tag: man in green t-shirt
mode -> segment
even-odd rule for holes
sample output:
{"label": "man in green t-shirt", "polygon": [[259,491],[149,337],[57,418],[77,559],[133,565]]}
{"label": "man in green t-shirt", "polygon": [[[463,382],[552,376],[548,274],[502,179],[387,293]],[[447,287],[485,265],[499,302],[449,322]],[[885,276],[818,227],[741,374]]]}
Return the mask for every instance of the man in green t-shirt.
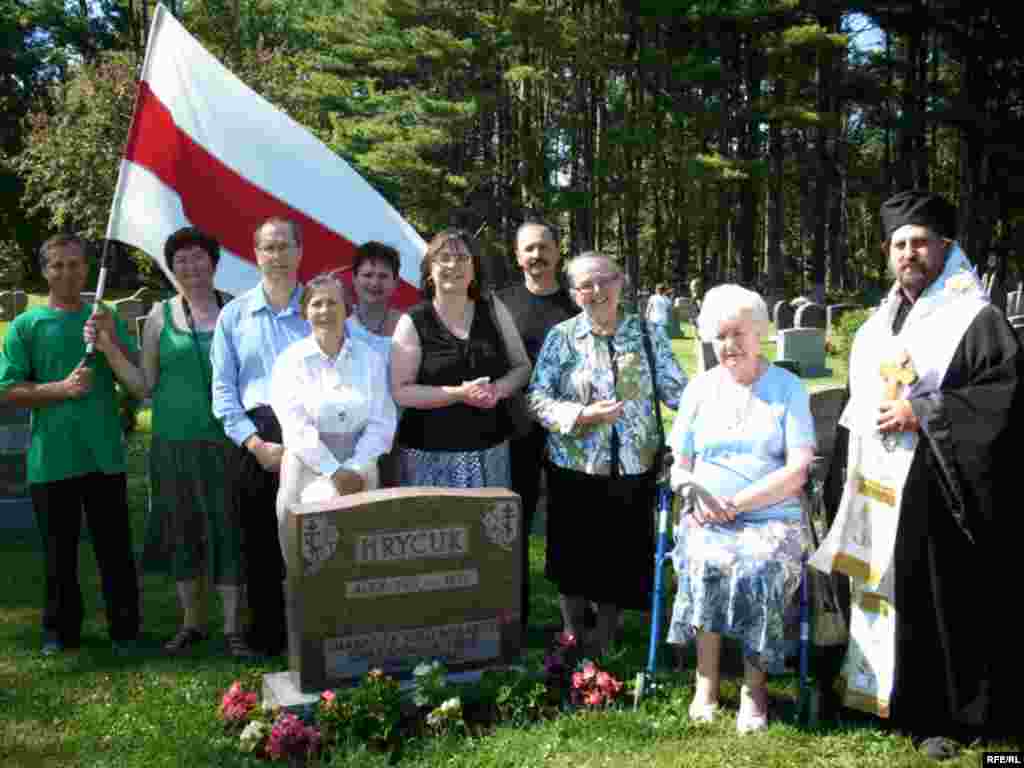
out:
{"label": "man in green t-shirt", "polygon": [[[40,265],[49,288],[47,304],[22,313],[10,324],[0,356],[0,401],[32,409],[31,441],[28,455],[27,478],[43,546],[45,570],[45,605],[43,613],[43,653],[48,655],[79,646],[84,607],[77,574],[81,519],[84,512],[100,572],[110,635],[116,650],[134,647],[140,624],[139,595],[127,504],[124,443],[114,383],[114,376],[137,395],[145,388],[139,370],[130,360],[136,349],[122,322],[103,308],[97,312],[80,298],[88,272],[85,244],[76,236],[58,235],[47,240],[40,249]],[[85,333],[96,340],[97,353],[86,359]]]}

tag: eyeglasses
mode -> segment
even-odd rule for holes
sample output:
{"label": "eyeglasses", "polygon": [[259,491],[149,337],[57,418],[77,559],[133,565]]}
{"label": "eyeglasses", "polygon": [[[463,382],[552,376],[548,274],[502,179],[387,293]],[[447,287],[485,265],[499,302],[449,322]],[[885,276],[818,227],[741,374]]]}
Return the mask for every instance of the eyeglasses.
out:
{"label": "eyeglasses", "polygon": [[438,254],[433,258],[434,263],[444,266],[464,265],[470,262],[472,258],[468,252],[463,251],[454,253],[448,252]]}
{"label": "eyeglasses", "polygon": [[601,275],[595,276],[575,286],[574,290],[585,296],[591,295],[599,287],[603,289],[613,286],[619,282],[623,277],[619,274],[613,275]]}
{"label": "eyeglasses", "polygon": [[274,242],[270,243],[257,245],[256,249],[264,253],[272,255],[287,253],[296,247],[295,243],[287,242]]}

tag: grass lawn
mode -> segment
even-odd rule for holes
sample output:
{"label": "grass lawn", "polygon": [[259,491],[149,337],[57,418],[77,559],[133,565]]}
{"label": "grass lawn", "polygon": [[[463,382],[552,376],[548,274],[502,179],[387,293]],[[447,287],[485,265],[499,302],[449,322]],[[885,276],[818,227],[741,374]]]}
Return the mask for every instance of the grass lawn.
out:
{"label": "grass lawn", "polygon": [[[89,543],[82,543],[80,570],[87,613],[81,650],[47,658],[39,656],[42,574],[36,532],[3,532],[0,613],[0,766],[32,768],[74,766],[122,768],[156,768],[175,766],[254,766],[259,762],[238,752],[214,715],[222,691],[236,678],[258,689],[261,673],[285,669],[283,659],[267,665],[243,665],[222,656],[217,607],[210,613],[214,636],[193,658],[169,659],[159,654],[159,646],[176,630],[179,619],[173,585],[161,574],[146,574],[143,583],[143,642],[150,651],[135,659],[116,658],[109,649],[95,563]],[[400,764],[412,767],[507,766],[640,766],[658,768],[673,766],[886,766],[928,765],[905,737],[888,734],[870,722],[850,721],[810,730],[797,727],[791,713],[798,686],[793,674],[771,680],[777,717],[767,732],[746,738],[736,737],[732,715],[710,726],[693,726],[685,713],[694,681],[692,660],[679,672],[665,672],[664,685],[635,712],[628,708],[598,713],[575,713],[528,727],[499,726],[490,736],[417,741],[406,746]],[[558,621],[556,594],[542,576],[543,540],[535,535],[530,541],[531,578],[535,586],[528,660],[538,665],[547,639],[539,628]],[[146,500],[145,477],[148,419],[129,442],[129,494],[136,542],[140,537]],[[642,613],[629,613],[626,618],[623,647],[615,666],[636,672],[645,662],[649,628]],[[360,752],[336,756],[331,765],[385,766],[384,756]],[[614,565],[614,554],[606,542],[595,546],[595,567]],[[730,679],[724,684],[723,703],[734,713],[738,698],[737,680]],[[676,349],[690,373],[694,371],[691,341],[677,342]],[[979,749],[969,749],[950,765],[979,766]]]}

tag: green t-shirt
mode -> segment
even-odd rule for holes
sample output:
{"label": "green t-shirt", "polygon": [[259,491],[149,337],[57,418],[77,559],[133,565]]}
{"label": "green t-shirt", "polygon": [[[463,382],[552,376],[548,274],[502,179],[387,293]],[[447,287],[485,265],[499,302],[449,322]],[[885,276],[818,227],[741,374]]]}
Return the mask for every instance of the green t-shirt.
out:
{"label": "green t-shirt", "polygon": [[[94,472],[113,474],[125,472],[125,451],[113,373],[103,354],[97,352],[91,365],[95,372],[91,392],[79,399],[72,399],[32,408],[31,440],[27,460],[27,480],[29,484],[53,482]],[[83,328],[93,310],[92,304],[84,304],[80,310],[73,312],[45,307],[37,307],[18,316],[9,326],[0,357],[0,393],[15,384],[25,382],[45,383],[63,380],[79,363],[85,355]],[[119,317],[114,314],[117,332],[123,346],[134,352],[137,347]]]}

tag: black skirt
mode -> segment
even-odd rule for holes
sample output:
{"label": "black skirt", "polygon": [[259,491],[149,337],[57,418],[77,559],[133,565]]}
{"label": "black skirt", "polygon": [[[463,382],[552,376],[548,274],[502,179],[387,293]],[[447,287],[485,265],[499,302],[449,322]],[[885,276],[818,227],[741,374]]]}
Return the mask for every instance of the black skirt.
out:
{"label": "black skirt", "polygon": [[545,576],[557,585],[561,594],[579,596],[600,603],[612,603],[623,609],[650,609],[654,581],[656,479],[653,472],[614,478],[565,469],[547,462],[548,493],[546,523],[546,553]]}

